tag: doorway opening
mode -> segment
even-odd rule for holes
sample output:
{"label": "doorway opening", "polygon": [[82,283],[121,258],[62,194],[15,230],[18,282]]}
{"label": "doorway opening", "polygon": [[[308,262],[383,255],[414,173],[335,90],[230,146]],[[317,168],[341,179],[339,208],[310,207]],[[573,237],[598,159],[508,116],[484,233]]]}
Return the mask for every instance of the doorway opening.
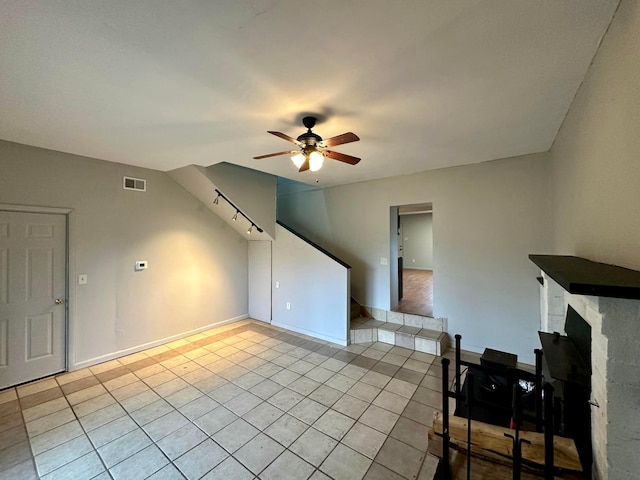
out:
{"label": "doorway opening", "polygon": [[391,284],[391,310],[401,312],[433,317],[433,286],[434,282],[433,267],[434,258],[433,241],[433,207],[431,203],[391,207],[391,251],[392,265],[397,265],[397,269],[392,267]]}

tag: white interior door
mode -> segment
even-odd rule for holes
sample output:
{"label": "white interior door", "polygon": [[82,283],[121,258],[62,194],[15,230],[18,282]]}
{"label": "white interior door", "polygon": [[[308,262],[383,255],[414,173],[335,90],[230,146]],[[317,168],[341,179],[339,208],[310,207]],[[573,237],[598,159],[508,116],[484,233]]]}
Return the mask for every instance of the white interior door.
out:
{"label": "white interior door", "polygon": [[272,276],[272,245],[271,241],[249,241],[248,260],[249,258],[249,269],[248,273],[249,281],[249,314],[252,318],[266,322],[271,322],[271,314],[272,292],[271,288]]}
{"label": "white interior door", "polygon": [[0,388],[35,379],[65,370],[66,345],[66,215],[0,211]]}

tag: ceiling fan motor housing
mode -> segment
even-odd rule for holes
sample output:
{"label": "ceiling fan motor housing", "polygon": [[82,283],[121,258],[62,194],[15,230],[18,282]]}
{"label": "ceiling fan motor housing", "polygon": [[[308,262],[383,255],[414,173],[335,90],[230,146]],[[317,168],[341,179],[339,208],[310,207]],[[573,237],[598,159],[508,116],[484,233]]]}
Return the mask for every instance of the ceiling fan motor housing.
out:
{"label": "ceiling fan motor housing", "polygon": [[318,144],[318,143],[322,141],[322,137],[314,133],[309,130],[308,132],[304,133],[297,138],[298,141],[303,143],[307,146],[314,146]]}
{"label": "ceiling fan motor housing", "polygon": [[316,122],[316,118],[314,117],[308,116],[303,118],[303,125],[309,130],[301,135],[296,139],[300,142],[304,144],[308,147],[312,147],[316,145],[322,141],[322,137],[312,132],[311,129],[315,126]]}
{"label": "ceiling fan motor housing", "polygon": [[317,120],[316,117],[311,116],[307,116],[302,119],[303,126],[304,125],[307,129],[311,130],[315,125]]}
{"label": "ceiling fan motor housing", "polygon": [[321,153],[316,147],[315,145],[307,145],[302,149],[302,153],[306,156],[308,157],[312,152],[319,152]]}

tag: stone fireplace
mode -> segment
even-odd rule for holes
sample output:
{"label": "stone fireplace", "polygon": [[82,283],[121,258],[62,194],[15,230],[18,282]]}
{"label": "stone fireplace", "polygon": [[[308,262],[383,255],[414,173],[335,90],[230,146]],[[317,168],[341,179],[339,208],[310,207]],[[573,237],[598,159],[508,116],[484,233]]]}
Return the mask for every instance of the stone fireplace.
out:
{"label": "stone fireplace", "polygon": [[638,478],[640,470],[640,272],[594,262],[577,257],[530,255],[531,260],[542,269],[541,289],[541,331],[564,333],[565,318],[569,304],[591,327],[591,435],[593,459],[593,478],[606,480]]}

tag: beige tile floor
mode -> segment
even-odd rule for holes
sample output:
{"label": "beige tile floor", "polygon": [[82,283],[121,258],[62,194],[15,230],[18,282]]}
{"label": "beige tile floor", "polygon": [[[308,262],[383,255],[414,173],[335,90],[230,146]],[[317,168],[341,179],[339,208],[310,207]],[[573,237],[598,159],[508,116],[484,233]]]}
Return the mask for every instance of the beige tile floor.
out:
{"label": "beige tile floor", "polygon": [[242,321],[89,368],[0,391],[0,480],[9,479],[208,479],[312,479],[357,480],[432,479],[437,460],[427,454],[427,433],[434,411],[440,407],[440,361],[433,356],[381,343],[339,346],[257,322]]}

